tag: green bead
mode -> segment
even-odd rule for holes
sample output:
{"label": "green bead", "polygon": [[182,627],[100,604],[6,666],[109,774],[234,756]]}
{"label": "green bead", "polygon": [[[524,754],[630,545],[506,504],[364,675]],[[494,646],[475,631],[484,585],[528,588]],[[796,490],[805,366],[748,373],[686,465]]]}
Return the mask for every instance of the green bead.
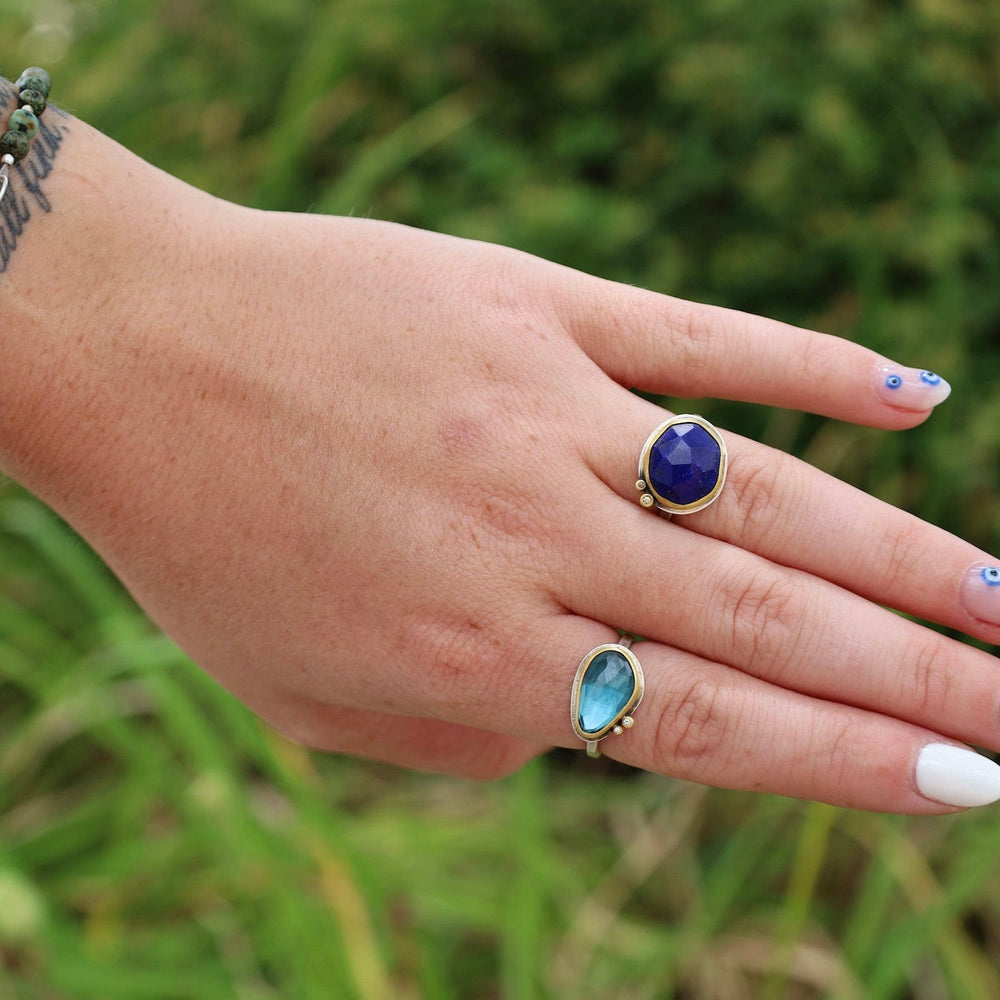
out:
{"label": "green bead", "polygon": [[16,161],[24,160],[29,150],[29,139],[25,133],[18,131],[6,131],[0,138],[0,155],[10,153]]}
{"label": "green bead", "polygon": [[33,112],[36,116],[40,115],[45,109],[47,105],[47,101],[46,96],[41,92],[28,89],[21,91],[19,95],[19,99],[22,104],[31,106]]}
{"label": "green bead", "polygon": [[35,114],[24,109],[20,108],[11,113],[8,119],[8,128],[12,131],[17,131],[26,135],[28,139],[32,139],[37,132],[39,127],[39,121]]}
{"label": "green bead", "polygon": [[51,79],[48,73],[40,67],[30,67],[22,72],[16,83],[18,90],[27,89],[37,90],[48,96],[51,89]]}

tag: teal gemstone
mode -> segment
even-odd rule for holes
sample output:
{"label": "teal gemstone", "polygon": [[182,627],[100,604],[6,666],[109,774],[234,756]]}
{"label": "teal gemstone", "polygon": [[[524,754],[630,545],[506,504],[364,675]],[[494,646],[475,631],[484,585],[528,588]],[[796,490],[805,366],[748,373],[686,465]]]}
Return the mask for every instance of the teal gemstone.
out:
{"label": "teal gemstone", "polygon": [[18,131],[26,135],[29,140],[37,133],[39,126],[38,118],[32,113],[22,108],[19,108],[11,113],[8,120],[8,128],[13,131]]}
{"label": "teal gemstone", "polygon": [[580,682],[578,708],[578,724],[581,731],[588,734],[596,734],[606,729],[619,719],[630,703],[636,691],[636,676],[629,661],[622,652],[613,649],[597,654],[588,665]]}

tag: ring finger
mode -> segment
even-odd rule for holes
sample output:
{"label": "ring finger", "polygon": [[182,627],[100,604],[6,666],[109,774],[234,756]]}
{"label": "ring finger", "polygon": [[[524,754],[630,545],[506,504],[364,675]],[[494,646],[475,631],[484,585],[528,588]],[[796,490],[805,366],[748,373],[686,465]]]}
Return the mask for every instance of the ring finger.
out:
{"label": "ring finger", "polygon": [[932,731],[854,707],[810,698],[650,641],[633,647],[644,666],[647,696],[641,707],[643,713],[624,737],[606,740],[600,745],[618,760],[709,784],[816,799],[850,807],[881,811],[930,813],[984,804],[1000,799],[1000,766],[966,748],[944,741]]}

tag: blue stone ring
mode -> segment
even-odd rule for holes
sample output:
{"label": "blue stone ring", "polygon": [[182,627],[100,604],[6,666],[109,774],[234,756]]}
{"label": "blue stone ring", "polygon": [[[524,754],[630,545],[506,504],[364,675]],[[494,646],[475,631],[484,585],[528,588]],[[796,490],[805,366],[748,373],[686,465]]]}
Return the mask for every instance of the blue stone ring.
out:
{"label": "blue stone ring", "polygon": [[640,493],[640,502],[644,507],[656,509],[668,515],[692,513],[703,509],[716,500],[723,488],[727,469],[727,449],[722,436],[710,422],[697,415],[683,414],[670,418],[658,426],[648,438],[640,453],[637,486]]}
{"label": "blue stone ring", "polygon": [[601,755],[597,742],[610,735],[619,735],[634,724],[632,713],[642,699],[644,685],[643,672],[638,660],[631,650],[632,638],[626,635],[615,643],[601,645],[591,650],[582,660],[574,680],[571,703],[571,720],[575,733],[586,742],[588,755],[597,759]]}

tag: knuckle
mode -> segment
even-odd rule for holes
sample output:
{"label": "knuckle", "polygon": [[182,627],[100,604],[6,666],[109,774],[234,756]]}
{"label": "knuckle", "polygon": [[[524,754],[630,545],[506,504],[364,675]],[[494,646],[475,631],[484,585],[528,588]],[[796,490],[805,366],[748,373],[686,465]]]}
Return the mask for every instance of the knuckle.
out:
{"label": "knuckle", "polygon": [[542,502],[527,491],[505,489],[496,485],[479,491],[478,506],[482,524],[494,538],[502,540],[516,540],[535,539],[543,536],[546,519]]}
{"label": "knuckle", "polygon": [[720,690],[712,683],[699,679],[676,691],[669,692],[659,712],[654,740],[654,762],[657,770],[683,777],[696,777],[704,768],[707,761],[717,757],[727,738],[728,726],[726,714],[721,703]]}
{"label": "knuckle", "polygon": [[384,686],[381,696],[383,709],[404,714],[418,713],[436,718],[449,718],[459,704],[465,716],[478,716],[509,700],[511,686],[525,671],[525,664],[530,654],[511,642],[514,627],[503,609],[494,613],[448,618],[439,615],[409,624],[402,633],[396,656],[407,661],[407,669],[400,672],[400,683],[391,690]]}
{"label": "knuckle", "polygon": [[[948,667],[948,658],[943,640],[923,637],[909,656],[910,667],[907,682],[910,689],[903,696],[906,702],[914,706],[914,710],[921,719],[939,720],[944,706],[948,704],[954,682]],[[890,697],[895,696],[890,704],[898,704],[899,692],[891,692]]]}
{"label": "knuckle", "polygon": [[857,782],[857,728],[854,720],[846,719],[835,725],[832,731],[816,737],[815,744],[809,749],[807,761],[811,766],[809,774],[809,787],[827,789],[832,795],[835,790],[850,790]]}
{"label": "knuckle", "polygon": [[915,566],[915,556],[922,561],[926,558],[925,549],[921,536],[926,527],[919,522],[907,522],[886,535],[879,552],[878,564],[878,573],[885,578],[885,586],[891,589],[912,589]]}
{"label": "knuckle", "polygon": [[452,621],[431,620],[415,624],[407,631],[405,647],[412,662],[418,664],[424,677],[428,679],[430,692],[455,686],[465,688],[490,667],[492,657],[488,626],[484,622],[469,617]]}
{"label": "knuckle", "polygon": [[[435,541],[444,549],[455,547],[452,543],[458,539],[467,553],[474,553],[498,566],[522,566],[538,553],[539,546],[560,528],[547,505],[545,489],[535,487],[530,474],[513,476],[508,480],[491,470],[471,471],[467,465],[467,475],[454,477],[450,484],[447,510],[439,511],[433,524]],[[454,566],[472,579],[480,572],[482,563],[475,566],[471,564]]]}
{"label": "knuckle", "polygon": [[573,313],[570,326],[579,326],[588,330],[594,329],[594,314],[601,316],[600,329],[602,337],[610,344],[627,342],[636,362],[643,366],[657,363],[656,350],[646,334],[650,327],[650,293],[646,290],[604,279],[589,279],[587,286],[589,294],[576,296],[571,299],[569,305]]}
{"label": "knuckle", "polygon": [[832,780],[834,784],[849,784],[850,773],[856,766],[857,759],[855,751],[857,743],[856,725],[852,719],[845,719],[834,729],[828,748],[816,747],[810,756],[817,762],[817,780]]}
{"label": "knuckle", "polygon": [[679,370],[683,371],[685,384],[693,397],[710,390],[713,380],[717,378],[717,361],[715,343],[718,332],[718,318],[709,308],[697,303],[674,302],[669,319],[671,346]]}
{"label": "knuckle", "polygon": [[786,495],[793,477],[788,476],[784,461],[780,457],[772,456],[773,460],[757,463],[742,462],[736,465],[727,484],[727,501],[734,505],[740,526],[741,542],[747,548],[754,549],[777,525],[785,507],[790,505],[782,503],[780,497]]}
{"label": "knuckle", "polygon": [[801,639],[803,617],[801,613],[800,598],[791,582],[762,574],[741,582],[726,593],[726,614],[731,622],[733,650],[744,665],[755,673],[759,673],[778,659],[786,661],[791,659]]}
{"label": "knuckle", "polygon": [[[486,322],[496,328],[507,330],[531,329],[540,319],[550,324],[556,311],[551,282],[553,265],[530,254],[493,244],[478,245],[480,253],[470,267],[470,287],[477,290],[476,295]],[[445,276],[450,287],[454,282],[454,274],[450,272]]]}
{"label": "knuckle", "polygon": [[[509,399],[490,407],[488,413],[459,412],[451,414],[441,429],[441,462],[438,477],[441,487],[448,492],[448,509],[453,521],[446,527],[467,533],[473,546],[479,548],[499,543],[505,548],[512,541],[536,541],[551,531],[553,519],[547,498],[549,469],[545,464],[521,461],[519,456],[535,454],[544,433],[554,440],[561,440],[562,426],[559,420],[525,413],[520,402]],[[516,457],[510,468],[500,468],[499,455]]]}

